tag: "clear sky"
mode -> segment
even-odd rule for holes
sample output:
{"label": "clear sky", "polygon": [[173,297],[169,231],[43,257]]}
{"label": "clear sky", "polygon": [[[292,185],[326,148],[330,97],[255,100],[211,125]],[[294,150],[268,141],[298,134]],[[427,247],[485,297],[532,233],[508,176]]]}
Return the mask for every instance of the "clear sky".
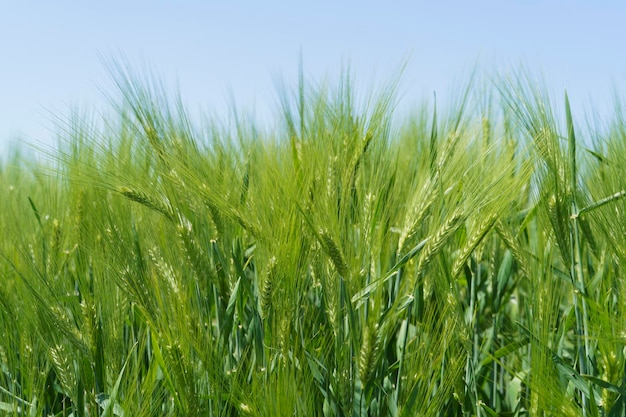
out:
{"label": "clear sky", "polygon": [[178,86],[184,99],[192,107],[225,114],[231,94],[239,105],[265,115],[265,109],[277,107],[275,78],[282,73],[288,81],[296,78],[300,52],[303,58],[305,73],[313,78],[337,74],[347,61],[358,79],[366,85],[374,73],[381,82],[408,57],[408,65],[404,74],[403,100],[416,103],[431,96],[433,91],[446,95],[451,85],[457,85],[480,58],[482,68],[507,67],[524,61],[530,69],[543,72],[549,87],[560,94],[567,87],[574,109],[580,109],[592,99],[600,108],[611,100],[615,85],[625,93],[626,69],[626,1],[537,1],[533,0],[465,1],[290,1],[165,1],[161,0],[55,1],[5,1],[0,8],[0,147],[15,137],[27,142],[52,144],[53,115],[64,116],[72,106],[106,107],[102,92],[113,89],[101,57],[125,56],[131,64],[152,66],[168,85]]}

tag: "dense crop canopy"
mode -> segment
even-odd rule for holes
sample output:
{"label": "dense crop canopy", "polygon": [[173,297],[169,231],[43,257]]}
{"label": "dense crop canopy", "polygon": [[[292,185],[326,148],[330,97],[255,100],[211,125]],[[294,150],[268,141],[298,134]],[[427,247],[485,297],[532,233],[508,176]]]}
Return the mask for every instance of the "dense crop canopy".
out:
{"label": "dense crop canopy", "polygon": [[0,170],[0,277],[0,410],[7,415],[237,416],[368,416],[623,415],[626,411],[624,267],[626,263],[626,121],[619,113],[603,132],[576,125],[566,98],[562,117],[544,94],[524,77],[499,81],[496,89],[469,87],[448,113],[428,106],[402,120],[394,117],[395,84],[359,103],[346,77],[335,89],[301,82],[293,94],[283,89],[281,118],[273,130],[264,131],[242,116],[226,126],[217,122],[194,124],[179,101],[121,71],[116,78],[123,100],[116,113],[100,122],[76,117],[64,124],[65,136],[49,163],[31,164],[25,157],[8,160]]}

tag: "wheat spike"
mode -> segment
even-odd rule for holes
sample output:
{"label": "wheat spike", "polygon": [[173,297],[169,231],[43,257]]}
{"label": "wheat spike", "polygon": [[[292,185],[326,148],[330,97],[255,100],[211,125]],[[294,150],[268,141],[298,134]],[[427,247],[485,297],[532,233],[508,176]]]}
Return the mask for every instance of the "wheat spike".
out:
{"label": "wheat spike", "polygon": [[460,208],[457,208],[447,221],[443,225],[431,239],[427,242],[426,246],[422,252],[418,266],[418,275],[422,274],[427,266],[441,249],[446,242],[460,226],[464,216],[462,213]]}
{"label": "wheat spike", "polygon": [[63,344],[57,344],[50,348],[49,351],[52,362],[61,386],[66,393],[69,393],[73,391],[76,384],[76,379],[69,360],[69,355]]}
{"label": "wheat spike", "polygon": [[142,191],[133,189],[126,187],[118,187],[118,192],[127,198],[138,203],[143,205],[164,215],[171,221],[174,217],[171,208],[168,201],[162,202],[154,199],[147,194]]}
{"label": "wheat spike", "polygon": [[464,265],[467,261],[472,253],[478,246],[494,225],[497,219],[497,215],[493,214],[487,217],[478,227],[474,233],[467,239],[467,242],[462,249],[459,256],[455,261],[452,268],[452,277],[455,278],[459,275]]}
{"label": "wheat spike", "polygon": [[365,327],[359,358],[359,372],[361,381],[364,387],[368,385],[372,381],[375,376],[375,368],[380,352],[380,337],[379,339],[378,325]]}
{"label": "wheat spike", "polygon": [[262,318],[268,318],[272,311],[273,282],[274,281],[277,267],[277,262],[275,257],[271,257],[269,263],[267,272],[261,286],[261,304]]}
{"label": "wheat spike", "polygon": [[557,196],[552,195],[548,202],[548,211],[550,222],[554,231],[558,246],[564,262],[567,266],[571,265],[571,257],[570,242],[567,230],[568,230],[566,218],[568,220],[567,210],[564,203]]}
{"label": "wheat spike", "polygon": [[525,258],[523,253],[517,241],[504,226],[499,219],[495,225],[496,230],[498,234],[504,243],[510,250],[517,262],[521,272],[524,276],[528,277],[529,275],[525,265]]}
{"label": "wheat spike", "polygon": [[320,235],[322,246],[327,254],[330,258],[338,273],[342,276],[347,278],[349,272],[348,267],[341,251],[327,231],[322,231]]}

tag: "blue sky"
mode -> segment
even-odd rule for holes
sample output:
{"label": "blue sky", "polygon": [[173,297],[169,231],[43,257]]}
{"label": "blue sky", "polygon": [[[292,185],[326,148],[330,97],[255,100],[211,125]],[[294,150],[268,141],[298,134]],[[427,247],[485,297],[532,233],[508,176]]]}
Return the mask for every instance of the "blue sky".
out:
{"label": "blue sky", "polygon": [[71,107],[107,108],[103,92],[114,91],[102,58],[124,55],[132,65],[150,65],[169,86],[177,86],[191,109],[203,108],[221,115],[226,113],[231,95],[239,105],[265,115],[278,104],[274,78],[281,73],[288,82],[295,79],[301,52],[306,74],[312,78],[337,75],[346,62],[364,87],[374,75],[382,84],[408,58],[402,86],[403,102],[416,103],[433,95],[449,94],[451,86],[458,85],[478,60],[482,68],[507,68],[523,62],[534,71],[542,71],[550,89],[560,94],[566,87],[576,112],[592,101],[601,109],[611,101],[614,90],[625,91],[626,59],[623,43],[626,39],[626,2],[610,1],[416,1],[410,2],[324,1],[308,2],[260,1],[213,2],[209,1],[110,1],[103,2],[51,1],[4,2],[0,10],[0,146],[13,139],[37,143],[53,143],[53,116],[65,116]]}

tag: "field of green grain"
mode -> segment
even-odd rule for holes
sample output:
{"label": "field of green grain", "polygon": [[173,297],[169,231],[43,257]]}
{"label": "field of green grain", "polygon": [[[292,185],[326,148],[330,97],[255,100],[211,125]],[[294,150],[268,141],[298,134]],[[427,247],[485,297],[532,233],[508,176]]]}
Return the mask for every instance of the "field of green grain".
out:
{"label": "field of green grain", "polygon": [[611,118],[583,123],[584,115],[572,118],[567,96],[547,97],[546,89],[523,74],[486,83],[474,82],[444,109],[432,102],[400,118],[394,107],[398,93],[393,82],[358,99],[347,75],[334,85],[305,81],[282,91],[282,108],[272,129],[262,129],[243,116],[225,120],[192,120],[179,99],[154,83],[120,70],[115,77],[120,100],[106,116],[73,116],[61,122],[60,145],[38,160],[15,153],[0,165],[0,414],[22,416],[623,416],[626,412],[626,190],[626,119],[618,102]]}

